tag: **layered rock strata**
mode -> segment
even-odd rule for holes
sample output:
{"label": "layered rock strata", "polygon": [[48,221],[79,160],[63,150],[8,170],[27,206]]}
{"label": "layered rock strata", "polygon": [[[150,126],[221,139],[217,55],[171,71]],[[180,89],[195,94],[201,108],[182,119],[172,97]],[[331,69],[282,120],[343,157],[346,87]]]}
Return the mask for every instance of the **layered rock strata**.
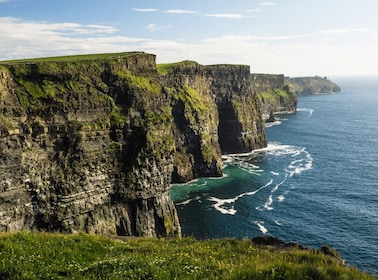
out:
{"label": "layered rock strata", "polygon": [[29,229],[71,231],[82,230],[88,232],[143,236],[180,236],[180,226],[174,205],[169,197],[169,192],[174,156],[174,140],[172,135],[171,113],[168,96],[164,94],[158,80],[154,55],[131,53],[114,57],[110,59],[54,60],[46,62],[15,63],[1,66],[0,139],[0,231],[11,231]]}
{"label": "layered rock strata", "polygon": [[258,94],[261,104],[263,115],[264,120],[266,121],[274,115],[272,114],[283,113],[292,113],[296,111],[297,107],[297,96],[291,89],[285,80],[284,75],[260,74],[251,74],[251,77],[254,91]]}
{"label": "layered rock strata", "polygon": [[266,146],[260,92],[282,90],[281,77],[272,76],[265,81],[263,76],[257,78],[250,74],[249,66],[237,65],[224,65],[204,66],[189,61],[180,63],[156,66],[154,55],[142,53],[113,54],[31,60],[0,64],[0,231],[12,231],[33,229],[69,232],[82,231],[105,234],[144,236],[181,236],[178,217],[173,203],[169,197],[170,182],[186,182],[197,177],[222,175],[221,153],[247,152]]}

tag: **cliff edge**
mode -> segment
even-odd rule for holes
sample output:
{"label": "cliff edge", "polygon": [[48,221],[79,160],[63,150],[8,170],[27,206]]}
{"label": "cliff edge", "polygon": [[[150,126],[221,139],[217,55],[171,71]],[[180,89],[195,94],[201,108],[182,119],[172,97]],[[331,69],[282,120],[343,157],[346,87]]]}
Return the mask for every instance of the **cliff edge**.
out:
{"label": "cliff edge", "polygon": [[262,115],[269,105],[268,99],[261,99],[261,93],[279,93],[275,110],[283,104],[285,92],[283,76],[251,75],[249,65],[217,65],[205,66],[190,61],[156,66],[155,55],[140,52],[126,53],[47,58],[5,62],[0,64],[0,231],[39,230],[70,232],[81,231],[103,234],[113,234],[129,236],[181,236],[181,230],[175,207],[169,196],[170,183],[175,182],[185,182],[198,177],[222,175],[222,153],[247,152],[267,146]]}
{"label": "cliff edge", "polygon": [[340,92],[341,88],[336,84],[330,80],[326,77],[313,76],[315,77],[300,77],[292,78],[286,77],[285,79],[291,91],[295,92],[298,95],[304,95],[324,93],[333,93]]}
{"label": "cliff edge", "polygon": [[168,96],[163,92],[158,79],[154,55],[142,53],[123,53],[104,56],[92,56],[57,58],[43,60],[3,63],[0,67],[0,203],[0,231],[11,231],[37,229],[68,232],[79,231],[107,234],[146,236],[180,236],[180,226],[174,205],[169,197],[169,192],[174,156],[174,140],[172,134],[171,110]]}
{"label": "cliff edge", "polygon": [[290,87],[285,79],[284,75],[260,74],[251,74],[251,77],[254,90],[257,94],[261,103],[261,105],[264,121],[270,121],[274,118],[274,114],[285,113],[291,113],[296,112],[297,108],[297,96],[293,90]]}

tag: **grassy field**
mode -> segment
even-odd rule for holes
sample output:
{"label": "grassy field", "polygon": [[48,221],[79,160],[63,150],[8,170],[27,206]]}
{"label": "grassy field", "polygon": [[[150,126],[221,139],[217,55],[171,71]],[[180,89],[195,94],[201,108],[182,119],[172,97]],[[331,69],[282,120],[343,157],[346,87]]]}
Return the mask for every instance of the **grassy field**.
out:
{"label": "grassy field", "polygon": [[114,53],[92,54],[76,55],[68,56],[46,57],[37,58],[33,58],[14,60],[0,61],[0,64],[24,63],[50,62],[68,62],[79,61],[88,60],[105,59],[118,58],[127,56],[134,55],[141,52],[123,52],[121,53]]}
{"label": "grassy field", "polygon": [[123,241],[105,237],[82,234],[69,235],[37,233],[0,234],[0,279],[175,279],[337,279],[377,279],[372,276],[364,274],[353,268],[345,267],[336,259],[318,252],[297,249],[281,250],[256,246],[249,240],[219,239],[200,241],[190,238],[165,240],[161,239],[131,238]]}

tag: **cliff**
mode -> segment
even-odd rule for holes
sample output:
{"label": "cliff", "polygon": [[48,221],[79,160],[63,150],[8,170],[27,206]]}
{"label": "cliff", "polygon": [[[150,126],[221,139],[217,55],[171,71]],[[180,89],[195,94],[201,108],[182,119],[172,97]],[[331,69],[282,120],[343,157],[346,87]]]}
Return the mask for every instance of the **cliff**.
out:
{"label": "cliff", "polygon": [[[181,230],[175,207],[169,196],[170,183],[175,182],[186,182],[197,177],[222,175],[221,153],[247,152],[267,146],[260,102],[261,92],[280,93],[284,91],[281,76],[251,75],[249,65],[222,65],[204,66],[188,61],[157,66],[154,55],[139,52],[129,53],[78,56],[4,62],[0,64],[0,231],[43,230],[68,232],[83,231],[95,233],[140,236],[181,236]],[[269,102],[263,98],[265,108]]]}
{"label": "cliff", "polygon": [[0,67],[0,159],[0,231],[12,231],[33,229],[71,232],[77,230],[89,232],[144,236],[180,236],[180,227],[175,208],[169,197],[169,192],[174,156],[174,140],[172,135],[171,112],[168,96],[163,92],[158,80],[154,55],[139,53],[129,53],[103,57],[57,58],[46,61],[5,63]]}
{"label": "cliff", "polygon": [[[249,66],[241,65],[218,65],[204,66],[192,61],[186,61],[178,63],[158,65],[161,81],[167,91],[171,91],[173,98],[173,112],[176,131],[175,135],[176,143],[176,161],[174,177],[174,182],[181,182],[201,176],[217,176],[221,174],[221,153],[230,153],[247,152],[266,146],[266,139],[261,112],[261,107],[257,95],[254,91],[251,81]],[[191,164],[187,164],[188,160],[194,162],[194,169],[190,170]],[[180,89],[180,93],[171,89]]]}
{"label": "cliff", "polygon": [[289,86],[283,75],[261,74],[251,74],[251,77],[254,91],[257,93],[261,103],[263,116],[264,120],[268,120],[269,117],[274,113],[286,113],[295,112],[297,108],[297,96]]}
{"label": "cliff", "polygon": [[325,77],[313,76],[315,77],[302,77],[292,78],[286,77],[285,79],[289,86],[291,91],[295,92],[298,95],[303,95],[323,93],[331,93],[340,92],[341,88],[336,84],[330,80]]}

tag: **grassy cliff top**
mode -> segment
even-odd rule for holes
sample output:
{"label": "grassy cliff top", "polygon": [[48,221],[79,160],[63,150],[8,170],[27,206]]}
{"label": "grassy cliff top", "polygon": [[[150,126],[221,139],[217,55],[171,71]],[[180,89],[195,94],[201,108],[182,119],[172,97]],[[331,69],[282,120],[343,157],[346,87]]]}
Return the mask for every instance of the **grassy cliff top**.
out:
{"label": "grassy cliff top", "polygon": [[126,57],[138,54],[144,54],[144,52],[121,52],[119,53],[113,53],[91,54],[77,55],[67,56],[47,57],[33,58],[13,60],[0,61],[0,64],[7,64],[24,63],[28,63],[51,62],[63,62],[84,61],[88,60],[107,59],[112,59]]}
{"label": "grassy cliff top", "polygon": [[335,258],[324,254],[318,251],[302,250],[298,248],[284,249],[278,249],[258,246],[249,240],[221,239],[198,241],[192,238],[176,239],[162,239],[130,238],[122,241],[99,236],[83,234],[68,235],[25,232],[21,233],[0,235],[0,279],[7,279],[123,279],[272,279],[377,279],[355,269],[344,266]]}
{"label": "grassy cliff top", "polygon": [[162,74],[167,74],[172,72],[176,69],[182,67],[186,67],[188,66],[195,67],[199,65],[197,62],[188,60],[185,60],[185,61],[169,63],[159,64],[157,64],[157,69],[159,74],[164,75]]}

